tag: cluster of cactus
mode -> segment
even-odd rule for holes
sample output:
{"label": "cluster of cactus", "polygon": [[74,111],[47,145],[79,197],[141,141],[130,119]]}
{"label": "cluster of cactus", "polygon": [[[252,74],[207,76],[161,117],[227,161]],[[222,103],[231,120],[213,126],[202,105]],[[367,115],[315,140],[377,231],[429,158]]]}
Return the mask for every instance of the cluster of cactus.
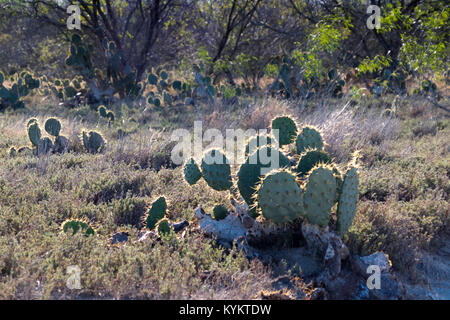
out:
{"label": "cluster of cactus", "polygon": [[278,69],[278,74],[269,89],[272,93],[287,99],[295,97],[311,97],[320,92],[326,91],[330,92],[332,97],[341,98],[343,94],[343,88],[345,84],[345,80],[342,80],[335,69],[315,75],[308,74],[300,67],[295,59],[284,57]]}
{"label": "cluster of cactus", "polygon": [[[323,149],[325,143],[318,129],[312,126],[305,126],[299,130],[294,120],[288,116],[281,116],[272,120],[272,136],[254,137],[249,140],[245,148],[250,151],[250,145],[251,141],[258,143],[258,148],[251,153],[247,153],[246,161],[240,167],[237,174],[237,187],[240,194],[250,208],[250,215],[255,218],[260,216],[262,220],[278,224],[291,222],[297,219],[305,219],[310,223],[323,227],[329,225],[332,207],[337,203],[336,220],[337,231],[342,235],[346,233],[353,220],[355,214],[358,195],[357,154],[342,173]],[[203,177],[208,185],[215,190],[219,191],[230,190],[233,185],[231,178],[231,168],[228,161],[221,151],[213,149],[204,153],[200,169],[193,159],[189,159],[184,165],[184,173],[186,181],[190,184],[194,184]],[[283,146],[295,142],[298,160],[293,165],[288,157],[272,143],[277,137],[274,130],[278,130],[278,145]],[[263,173],[263,169],[269,170],[270,163],[264,163],[261,159],[261,155],[267,155],[270,159],[278,158],[279,168]]]}
{"label": "cluster of cactus", "polygon": [[161,70],[149,74],[147,78],[147,84],[155,89],[150,91],[147,99],[148,103],[153,105],[157,107],[164,106],[171,106],[178,102],[182,104],[188,105],[193,103],[192,90],[192,85],[186,82],[182,82],[181,80],[175,80],[169,79],[169,75],[165,70]]}
{"label": "cluster of cactus", "polygon": [[86,236],[95,235],[96,231],[94,227],[90,226],[86,221],[74,219],[67,219],[69,220],[65,220],[61,225],[61,228],[62,232],[67,233],[70,231],[72,232],[71,235],[75,234],[79,231],[81,231]]}
{"label": "cluster of cactus", "polygon": [[89,153],[94,154],[102,152],[105,148],[106,142],[102,135],[98,132],[94,131],[90,131],[82,130],[81,136],[81,140],[85,148]]}
{"label": "cluster of cactus", "polygon": [[100,116],[101,117],[107,119],[109,123],[114,122],[115,120],[115,115],[113,111],[109,110],[103,105],[102,105],[98,107],[98,112]]}
{"label": "cluster of cactus", "polygon": [[164,196],[161,196],[155,200],[152,204],[146,216],[145,221],[146,228],[153,230],[158,230],[159,235],[167,234],[171,232],[171,225],[168,219],[166,218],[167,214],[167,204],[166,200]]}
{"label": "cluster of cactus", "polygon": [[[0,111],[1,111],[11,106],[14,110],[25,107],[24,101],[21,99],[31,93],[32,90],[39,88],[40,84],[40,80],[33,77],[32,72],[23,72],[20,74],[16,74],[7,79],[4,74],[0,71]],[[10,83],[10,87],[8,88],[4,86],[4,82],[8,80]]]}
{"label": "cluster of cactus", "polygon": [[122,53],[113,41],[104,40],[103,45],[107,68],[103,73],[99,68],[94,68],[91,57],[94,49],[92,45],[87,45],[78,34],[73,34],[71,40],[69,54],[65,61],[66,65],[72,67],[80,73],[89,88],[87,95],[87,102],[92,105],[97,105],[114,98],[114,94],[118,93],[122,98],[134,100],[140,97],[144,88],[143,84],[137,81],[135,72],[132,71],[131,67],[125,64]]}
{"label": "cluster of cactus", "polygon": [[[44,126],[45,130],[51,137],[42,137],[41,130],[37,119],[33,118],[27,121],[27,131],[29,139],[31,143],[31,148],[25,146],[17,148],[13,146],[10,150],[10,155],[14,156],[23,152],[29,152],[37,156],[47,154],[51,152],[58,153],[62,153],[67,151],[69,147],[69,139],[64,136],[60,135],[61,128],[61,124],[59,120],[55,118],[48,118],[45,122]],[[53,136],[53,140],[49,139]]]}
{"label": "cluster of cactus", "polygon": [[86,84],[81,76],[78,76],[71,80],[69,79],[55,79],[51,81],[44,77],[43,76],[41,89],[39,90],[39,94],[45,96],[52,94],[56,97],[61,101],[67,101],[75,97],[79,93],[84,91],[86,87]]}

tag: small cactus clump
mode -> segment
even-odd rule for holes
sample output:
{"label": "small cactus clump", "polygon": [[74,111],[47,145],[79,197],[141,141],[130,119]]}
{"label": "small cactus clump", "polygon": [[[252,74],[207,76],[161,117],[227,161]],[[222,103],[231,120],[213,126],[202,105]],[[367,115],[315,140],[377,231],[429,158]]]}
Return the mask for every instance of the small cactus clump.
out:
{"label": "small cactus clump", "polygon": [[91,131],[87,132],[86,131],[82,131],[82,138],[83,144],[86,149],[89,153],[94,154],[102,152],[104,148],[106,143],[105,140],[101,134],[95,131]]}
{"label": "small cactus clump", "polygon": [[[49,135],[54,137],[53,141],[48,137],[42,137],[41,130],[37,119],[33,118],[27,121],[27,130],[28,136],[33,148],[33,153],[36,155],[42,155],[47,154],[51,152],[55,152],[60,153],[67,151],[69,147],[69,139],[61,135],[60,134],[61,128],[61,124],[59,120],[55,118],[51,118],[47,119],[44,125],[45,130]],[[18,153],[26,152],[30,149],[26,147],[22,147],[18,149]]]}
{"label": "small cactus clump", "polygon": [[96,232],[95,229],[86,222],[81,220],[71,219],[64,221],[61,226],[62,231],[65,233],[72,231],[72,234],[76,234],[79,231],[83,232],[86,236],[95,235]]}
{"label": "small cactus clump", "polygon": [[[337,202],[336,223],[337,232],[343,237],[351,224],[355,214],[358,195],[357,154],[345,173],[341,173],[330,157],[323,149],[325,142],[317,129],[310,126],[304,126],[298,135],[294,120],[289,117],[278,117],[272,121],[272,129],[279,129],[279,142],[281,146],[295,142],[300,155],[296,164],[291,163],[290,159],[272,145],[259,140],[260,136],[251,138],[259,147],[252,153],[248,155],[245,162],[239,168],[237,174],[237,189],[249,208],[248,214],[262,223],[267,222],[295,226],[297,220],[305,221],[323,228],[335,224],[330,224],[332,209]],[[212,150],[205,153],[202,163],[202,172],[198,172],[194,180],[190,175],[196,166],[191,160],[185,167],[185,178],[192,184],[199,180],[202,175],[210,187],[216,190],[228,190],[232,187],[230,167],[223,153],[218,150]],[[226,208],[217,205],[214,209],[214,218],[218,220],[225,216]],[[217,157],[221,160],[220,164],[204,161],[209,157]],[[240,146],[250,152],[251,146]],[[274,169],[273,160],[277,160],[277,165]]]}
{"label": "small cactus clump", "polygon": [[164,196],[162,196],[155,200],[152,204],[150,209],[148,212],[146,219],[146,227],[153,230],[159,221],[165,217],[167,209],[167,205],[166,200]]}

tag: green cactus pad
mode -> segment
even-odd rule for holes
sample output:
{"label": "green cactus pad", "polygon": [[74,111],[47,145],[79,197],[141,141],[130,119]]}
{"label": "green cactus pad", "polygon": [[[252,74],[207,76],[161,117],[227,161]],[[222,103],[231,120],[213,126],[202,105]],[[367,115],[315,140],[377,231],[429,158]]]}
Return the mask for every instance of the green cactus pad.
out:
{"label": "green cactus pad", "polygon": [[70,143],[69,139],[63,136],[59,135],[55,138],[54,147],[55,152],[60,153],[66,152],[69,149]]}
{"label": "green cactus pad", "polygon": [[331,169],[324,165],[320,165],[312,169],[309,175],[304,198],[304,205],[306,212],[306,218],[310,223],[325,227],[328,225],[330,217],[330,211],[334,203],[336,190],[336,181]]}
{"label": "green cactus pad", "polygon": [[184,171],[184,175],[185,179],[190,185],[194,185],[202,176],[202,174],[198,166],[192,158],[185,163],[183,171]]}
{"label": "green cactus pad", "polygon": [[278,130],[279,136],[278,138],[280,146],[287,145],[293,142],[295,138],[297,135],[297,127],[294,120],[291,117],[287,116],[283,116],[279,117],[276,117],[276,118],[272,120],[272,131],[274,130]]}
{"label": "green cactus pad", "polygon": [[[266,169],[270,167],[271,163],[262,163],[261,155],[266,156],[270,159],[274,152],[278,158],[279,168],[289,167],[290,163],[289,159],[276,149],[269,147],[262,147],[249,156],[244,164],[242,164],[238,172],[238,181],[237,185],[241,195],[250,207],[253,205],[254,201],[253,195],[255,194],[255,189],[261,178],[264,174],[261,173],[262,169]],[[257,213],[254,209],[251,213],[252,217],[256,217]]]}
{"label": "green cactus pad", "polygon": [[17,155],[17,151],[15,147],[11,147],[9,153],[10,156],[13,157]]}
{"label": "green cactus pad", "polygon": [[146,219],[146,227],[150,229],[154,229],[156,225],[159,220],[163,219],[166,214],[167,208],[167,204],[165,199],[166,198],[162,196],[153,202]]}
{"label": "green cactus pad", "polygon": [[248,139],[246,146],[245,153],[246,157],[247,156],[253,153],[259,148],[266,146],[270,146],[272,145],[273,137],[269,135],[265,134],[258,134]]}
{"label": "green cactus pad", "polygon": [[218,221],[221,220],[225,219],[228,215],[229,214],[229,210],[225,207],[221,205],[216,205],[213,210],[213,215],[214,219]]}
{"label": "green cactus pad", "polygon": [[55,118],[50,118],[46,120],[45,125],[45,129],[47,133],[51,135],[56,137],[60,135],[59,134],[61,129],[61,124],[59,120]]}
{"label": "green cactus pad", "polygon": [[101,106],[98,108],[98,112],[102,118],[103,117],[106,118],[107,116],[107,108],[106,110],[105,106],[101,105],[103,106]]}
{"label": "green cactus pad", "polygon": [[308,149],[312,149],[321,150],[323,149],[323,140],[319,131],[315,128],[311,126],[304,126],[301,133],[297,136],[296,140],[297,154],[300,154],[304,152]]}
{"label": "green cactus pad", "polygon": [[344,236],[351,224],[355,215],[357,202],[359,193],[358,192],[358,175],[356,167],[350,167],[345,174],[341,193],[339,197],[338,203],[337,214],[337,230],[340,235]]}
{"label": "green cactus pad", "polygon": [[297,166],[295,170],[299,175],[300,176],[304,176],[309,173],[309,172],[312,168],[320,163],[330,163],[331,159],[328,155],[328,154],[323,151],[317,150],[309,150],[303,153],[302,153],[299,161]]}
{"label": "green cactus pad", "polygon": [[304,215],[303,198],[303,191],[297,183],[295,174],[293,174],[288,171],[282,169],[267,174],[258,187],[257,194],[257,205],[264,218],[268,219],[275,223],[282,223],[289,222]]}
{"label": "green cactus pad", "polygon": [[95,229],[85,222],[83,221],[71,219],[72,220],[65,220],[61,226],[63,232],[66,233],[70,230],[72,231],[72,234],[74,234],[81,230],[87,236],[96,234],[95,233]]}
{"label": "green cactus pad", "polygon": [[167,219],[163,219],[159,221],[157,225],[157,228],[159,235],[166,235],[170,233],[171,232],[171,228],[168,220]]}
{"label": "green cactus pad", "polygon": [[40,139],[40,140],[36,150],[38,155],[43,155],[47,154],[52,151],[53,147],[53,144],[51,140],[47,137]]}
{"label": "green cactus pad", "polygon": [[230,164],[228,160],[222,152],[218,150],[212,149],[212,150],[205,152],[201,163],[202,173],[203,176],[208,185],[215,190],[222,191],[230,189],[232,185]]}
{"label": "green cactus pad", "polygon": [[104,139],[100,133],[93,131],[88,132],[90,133],[86,133],[84,130],[82,133],[82,138],[83,144],[87,151],[93,154],[100,152],[104,149],[105,144],[105,140]]}
{"label": "green cactus pad", "polygon": [[27,132],[28,130],[28,136],[31,142],[34,146],[38,146],[41,138],[41,131],[37,122],[31,122],[31,123],[28,127]]}

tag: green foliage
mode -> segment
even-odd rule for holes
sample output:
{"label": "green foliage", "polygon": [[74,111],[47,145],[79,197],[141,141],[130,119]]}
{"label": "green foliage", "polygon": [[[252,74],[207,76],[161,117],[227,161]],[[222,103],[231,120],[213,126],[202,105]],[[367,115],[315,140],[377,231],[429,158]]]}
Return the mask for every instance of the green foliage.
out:
{"label": "green foliage", "polygon": [[163,219],[159,221],[157,225],[157,228],[159,235],[168,235],[171,231],[172,230],[170,226],[169,221],[168,219]]}

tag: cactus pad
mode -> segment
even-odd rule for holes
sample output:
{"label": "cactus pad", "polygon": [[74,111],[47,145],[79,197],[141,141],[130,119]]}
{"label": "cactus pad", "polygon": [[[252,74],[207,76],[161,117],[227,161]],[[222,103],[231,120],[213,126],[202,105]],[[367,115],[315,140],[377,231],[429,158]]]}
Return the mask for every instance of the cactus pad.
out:
{"label": "cactus pad", "polygon": [[146,227],[150,229],[154,229],[157,223],[162,219],[163,219],[166,214],[167,208],[167,204],[165,199],[166,198],[162,196],[153,202],[146,219]]}
{"label": "cactus pad", "polygon": [[47,137],[44,138],[39,140],[39,143],[37,147],[37,154],[40,155],[44,155],[49,153],[53,148],[53,144],[51,140]]}
{"label": "cactus pad", "polygon": [[202,174],[205,180],[210,187],[218,191],[222,191],[230,189],[232,185],[230,164],[228,160],[222,152],[218,150],[213,149],[206,152],[203,157],[201,165],[202,170]]}
{"label": "cactus pad", "polygon": [[257,194],[257,205],[264,218],[268,219],[275,223],[282,223],[289,222],[304,215],[303,196],[303,191],[297,183],[295,174],[293,174],[288,171],[281,169],[267,174],[258,187]]}
{"label": "cactus pad", "polygon": [[330,211],[334,203],[336,190],[336,181],[331,169],[323,165],[319,165],[312,169],[309,175],[304,198],[304,205],[306,212],[306,217],[309,222],[323,227],[327,227],[330,217]]}
{"label": "cactus pad", "polygon": [[221,205],[216,205],[213,210],[213,216],[215,220],[221,220],[225,219],[228,215],[229,213],[228,209]]}
{"label": "cactus pad", "polygon": [[192,158],[185,163],[183,171],[184,171],[184,175],[185,179],[190,185],[194,185],[200,178],[201,180],[202,174],[198,166]]}
{"label": "cactus pad", "polygon": [[60,135],[59,134],[61,129],[61,124],[59,120],[55,118],[50,118],[46,120],[45,125],[45,129],[47,133],[51,135],[56,137]]}
{"label": "cactus pad", "polygon": [[83,144],[87,151],[94,154],[100,152],[104,149],[105,143],[105,141],[101,134],[94,131],[89,131],[91,132],[87,133],[84,130],[82,133],[82,138]]}
{"label": "cactus pad", "polygon": [[330,163],[331,161],[330,156],[329,158],[328,154],[323,151],[317,150],[309,150],[303,153],[302,152],[300,159],[296,168],[295,171],[299,173],[299,176],[304,176],[309,173],[309,172],[312,168],[320,163]]}
{"label": "cactus pad", "polygon": [[29,124],[27,129],[28,133],[28,136],[31,142],[34,146],[38,146],[41,138],[41,131],[37,122],[34,121]]}
{"label": "cactus pad", "polygon": [[[246,202],[250,207],[253,205],[254,201],[253,195],[255,194],[255,189],[260,179],[264,174],[262,173],[262,169],[269,168],[271,164],[269,163],[263,163],[261,156],[267,154],[268,158],[271,158],[273,151],[278,157],[279,167],[281,168],[290,166],[290,162],[289,159],[277,150],[273,148],[269,147],[262,147],[249,156],[244,164],[242,164],[238,172],[238,181],[237,185],[240,193]],[[252,211],[251,214],[254,218],[256,216],[255,211]]]}
{"label": "cactus pad", "polygon": [[321,150],[323,149],[323,140],[319,131],[315,128],[311,126],[304,126],[301,133],[298,135],[296,140],[297,154],[300,154],[304,152],[308,149],[312,149]]}
{"label": "cactus pad", "polygon": [[287,145],[293,142],[293,141],[297,135],[297,127],[294,121],[291,117],[287,116],[280,116],[272,120],[272,131],[274,130],[278,130],[278,135],[279,133],[278,139],[280,146]]}
{"label": "cactus pad", "polygon": [[169,234],[171,230],[169,222],[167,219],[163,219],[159,221],[157,225],[157,228],[159,235],[165,235]]}
{"label": "cactus pad", "polygon": [[358,175],[356,167],[351,167],[345,174],[342,186],[342,190],[338,200],[337,217],[337,229],[338,233],[342,236],[346,233],[352,222],[355,215],[357,202],[358,198]]}

